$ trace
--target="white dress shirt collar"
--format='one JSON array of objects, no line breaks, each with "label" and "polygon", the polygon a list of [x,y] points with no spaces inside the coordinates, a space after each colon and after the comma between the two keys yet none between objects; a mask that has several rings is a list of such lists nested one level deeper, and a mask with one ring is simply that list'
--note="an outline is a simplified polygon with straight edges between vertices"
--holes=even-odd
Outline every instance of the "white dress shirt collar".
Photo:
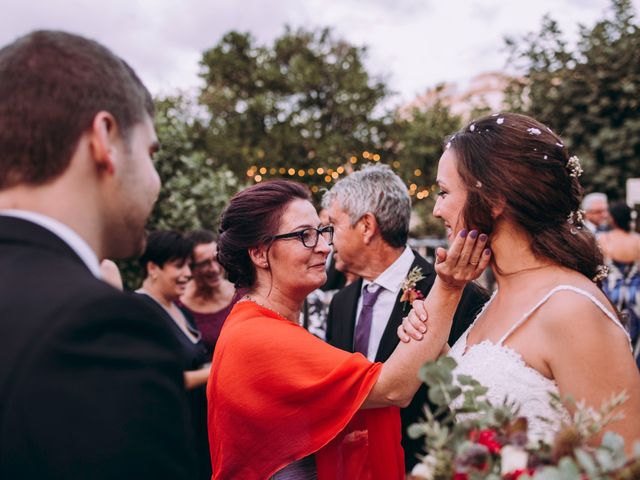
[{"label": "white dress shirt collar", "polygon": [[25,220],[40,226],[51,232],[65,242],[80,258],[95,277],[101,278],[99,265],[99,261],[95,253],[84,239],[68,226],[48,216],[38,213],[30,211],[14,209],[9,209],[5,210],[0,210],[0,215],[18,218]]},{"label": "white dress shirt collar", "polygon": [[408,245],[407,245],[401,255],[385,270],[375,279],[373,281],[363,280],[363,288],[367,287],[369,284],[374,283],[395,294],[399,292],[402,285],[407,276],[416,256]]}]

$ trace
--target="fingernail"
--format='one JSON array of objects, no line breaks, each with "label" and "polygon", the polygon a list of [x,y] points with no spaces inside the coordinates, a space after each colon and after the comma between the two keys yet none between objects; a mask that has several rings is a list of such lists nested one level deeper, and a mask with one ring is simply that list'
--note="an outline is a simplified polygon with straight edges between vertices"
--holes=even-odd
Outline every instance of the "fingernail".
[{"label": "fingernail", "polygon": [[419,340],[422,340],[423,339],[423,335],[421,333],[418,337]]},{"label": "fingernail", "polygon": [[481,234],[479,238],[479,239],[481,242],[485,242],[487,239],[488,238],[486,234]]},{"label": "fingernail", "polygon": [[468,232],[467,231],[466,229],[462,229],[459,234],[461,238],[465,238],[466,237]]},{"label": "fingernail", "polygon": [[483,255],[487,255],[487,256],[491,254],[491,250],[487,248],[488,249],[485,249],[483,253],[485,254]]},{"label": "fingernail", "polygon": [[476,230],[472,230],[469,235],[471,239],[476,239],[478,235],[478,232]]},{"label": "fingernail", "polygon": [[420,330],[423,334],[424,333],[426,332],[426,327],[421,327]]}]

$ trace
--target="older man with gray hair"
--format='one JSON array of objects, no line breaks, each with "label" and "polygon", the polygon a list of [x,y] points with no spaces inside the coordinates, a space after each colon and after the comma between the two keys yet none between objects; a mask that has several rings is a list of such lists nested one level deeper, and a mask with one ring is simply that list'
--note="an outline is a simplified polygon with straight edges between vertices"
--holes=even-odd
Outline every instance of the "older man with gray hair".
[{"label": "older man with gray hair", "polygon": [[[339,181],[323,198],[323,206],[328,209],[330,221],[334,226],[334,252],[336,268],[354,273],[362,278],[337,293],[331,304],[328,316],[327,342],[350,353],[359,351],[372,361],[386,362],[398,343],[396,330],[411,307],[409,301],[404,301],[402,286],[408,277],[415,278],[413,293],[426,297],[436,277],[434,266],[407,246],[411,201],[405,184],[386,164],[365,167]],[[408,472],[418,462],[417,454],[422,452],[423,441],[409,438],[406,429],[421,417],[428,396],[424,385],[416,394],[410,405],[401,411],[403,431],[403,447],[405,451],[405,466]],[[468,285],[455,314],[449,341],[451,345],[464,332],[486,300],[486,295],[474,285]]]},{"label": "older man with gray hair", "polygon": [[608,209],[608,199],[606,194],[598,192],[593,192],[584,196],[582,203],[582,208],[585,212],[585,225],[593,234],[607,229],[609,216]]}]

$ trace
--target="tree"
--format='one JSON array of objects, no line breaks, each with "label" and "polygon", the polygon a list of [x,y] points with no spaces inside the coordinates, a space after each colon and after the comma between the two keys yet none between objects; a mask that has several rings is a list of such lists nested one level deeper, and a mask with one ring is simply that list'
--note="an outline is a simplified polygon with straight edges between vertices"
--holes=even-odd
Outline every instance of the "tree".
[{"label": "tree", "polygon": [[640,65],[637,58],[640,47],[640,30],[634,18],[634,12],[629,0],[612,0],[610,17],[598,22],[592,29],[581,26],[580,39],[574,51],[569,49],[556,22],[545,16],[541,31],[519,39],[508,39],[511,50],[511,63],[525,70],[524,77],[512,85],[508,93],[508,102],[513,110],[524,112],[546,123],[562,135],[570,149],[580,157],[585,171],[582,179],[586,189],[606,192],[612,199],[623,196],[626,178],[638,176],[640,172]]},{"label": "tree", "polygon": [[214,165],[228,165],[235,174],[241,177],[249,173],[257,180],[272,176],[294,177],[316,188],[334,181],[349,158],[382,146],[387,140],[389,117],[376,112],[388,92],[383,82],[371,79],[362,62],[366,50],[334,38],[330,29],[312,32],[287,28],[284,34],[275,40],[272,46],[258,45],[249,34],[230,32],[214,47],[204,52],[201,62],[201,76],[205,83],[199,101],[207,110],[209,118],[201,124],[203,144]]}]

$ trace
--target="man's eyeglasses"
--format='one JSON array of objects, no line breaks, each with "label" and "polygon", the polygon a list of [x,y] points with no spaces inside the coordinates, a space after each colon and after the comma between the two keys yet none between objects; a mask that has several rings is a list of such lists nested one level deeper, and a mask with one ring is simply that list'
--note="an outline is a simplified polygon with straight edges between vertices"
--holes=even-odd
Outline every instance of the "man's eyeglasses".
[{"label": "man's eyeglasses", "polygon": [[306,248],[315,248],[317,245],[321,235],[326,240],[329,245],[333,244],[334,227],[331,225],[330,225],[319,228],[310,227],[299,231],[283,234],[273,236],[272,240],[288,238],[298,238]]},{"label": "man's eyeglasses", "polygon": [[206,267],[210,267],[214,266],[217,262],[216,258],[215,257],[211,257],[200,261],[198,262],[192,262],[190,265],[191,270],[201,269]]}]

